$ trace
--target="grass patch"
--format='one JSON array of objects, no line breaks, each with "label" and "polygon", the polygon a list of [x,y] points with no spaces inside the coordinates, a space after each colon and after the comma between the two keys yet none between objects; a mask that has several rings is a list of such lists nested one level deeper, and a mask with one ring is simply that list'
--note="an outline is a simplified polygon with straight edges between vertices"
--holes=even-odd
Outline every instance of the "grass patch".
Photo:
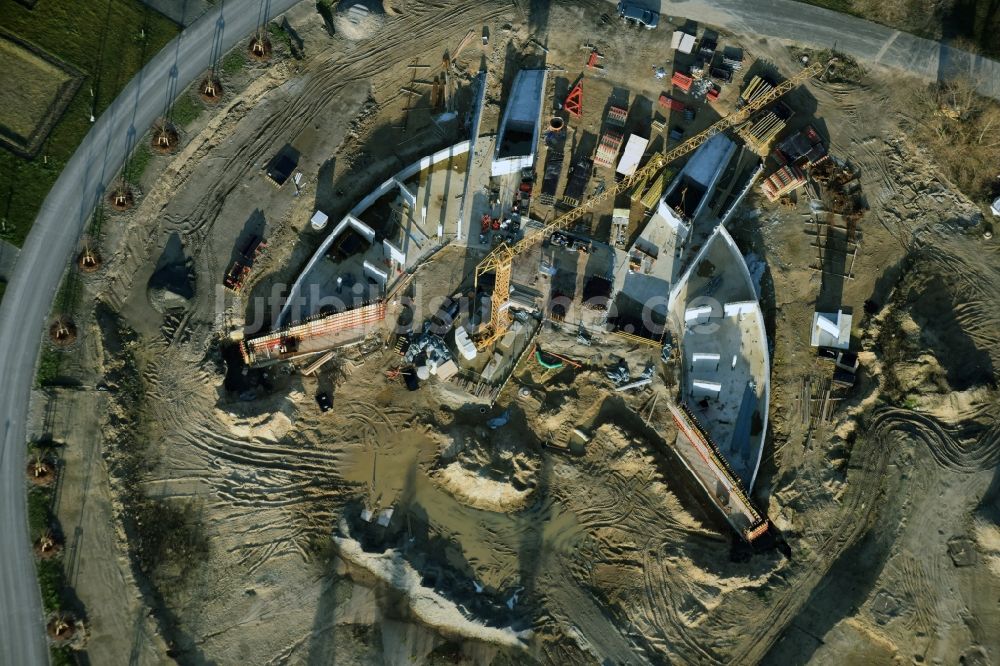
[{"label": "grass patch", "polygon": [[273,42],[279,42],[285,45],[289,52],[292,52],[292,42],[291,37],[285,29],[280,25],[274,22],[268,23],[268,31]]},{"label": "grass patch", "polygon": [[63,596],[66,589],[66,580],[61,559],[55,558],[47,560],[39,560],[37,564],[37,575],[44,609],[48,614],[63,609]]},{"label": "grass patch", "polygon": [[204,107],[193,99],[190,93],[183,93],[176,101],[173,105],[169,114],[172,122],[179,126],[183,127],[188,125],[198,118],[204,109]]},{"label": "grass patch", "polygon": [[246,62],[246,56],[242,50],[238,47],[224,57],[221,64],[221,69],[224,74],[230,76],[239,73],[243,68]]},{"label": "grass patch", "polygon": [[71,314],[75,311],[78,304],[81,293],[81,283],[78,276],[74,270],[69,270],[64,278],[53,302],[53,312],[56,314]]},{"label": "grass patch", "polygon": [[103,205],[99,205],[95,208],[87,233],[94,239],[99,239],[100,237],[105,219],[105,211]]},{"label": "grass patch", "polygon": [[58,380],[62,362],[62,354],[55,350],[44,345],[40,355],[36,380],[39,387],[50,386],[56,384]]},{"label": "grass patch", "polygon": [[152,150],[146,141],[142,141],[134,150],[131,157],[126,163],[124,171],[125,177],[127,181],[137,185],[148,166],[153,155]]},{"label": "grass patch", "polygon": [[31,487],[27,494],[27,508],[29,528],[29,535],[32,541],[36,539],[51,526],[52,518],[50,510],[53,498],[53,493],[50,487]]},{"label": "grass patch", "polygon": [[35,158],[28,160],[0,149],[0,203],[0,236],[17,246],[21,246],[48,191],[90,127],[90,114],[100,115],[137,71],[178,33],[179,27],[167,18],[135,0],[110,0],[106,2],[65,2],[61,0],[39,0],[32,11],[13,0],[0,0],[0,23],[9,31],[36,45],[85,73],[84,82]]},{"label": "grass patch", "polygon": [[77,662],[72,649],[66,646],[52,646],[50,649],[50,660],[51,666],[75,666]]}]

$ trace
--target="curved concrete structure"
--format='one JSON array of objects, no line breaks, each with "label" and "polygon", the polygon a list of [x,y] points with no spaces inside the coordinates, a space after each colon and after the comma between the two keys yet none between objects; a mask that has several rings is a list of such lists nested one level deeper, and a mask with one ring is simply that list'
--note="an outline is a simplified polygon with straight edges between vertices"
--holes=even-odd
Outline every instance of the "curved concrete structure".
[{"label": "curved concrete structure", "polygon": [[[343,231],[349,227],[359,228],[366,227],[358,218],[378,200],[396,190],[413,210],[412,217],[420,219],[410,220],[417,225],[423,224],[426,213],[426,204],[417,210],[418,192],[413,191],[404,184],[416,175],[447,160],[453,160],[468,153],[471,145],[470,140],[465,140],[423,158],[408,165],[383,182],[359,201],[328,235],[313,254],[306,266],[294,283],[275,321],[275,329],[303,318],[301,310],[305,307],[307,317],[310,312],[303,291],[311,273]],[[401,243],[394,243],[385,238],[382,242],[384,258],[406,269],[417,257],[408,252],[407,241],[412,237],[407,230]],[[295,310],[299,310],[299,316],[292,316]]]},{"label": "curved concrete structure", "polygon": [[769,407],[770,381],[769,348],[756,288],[746,263],[735,242],[724,226],[719,225],[697,254],[671,291],[668,308],[672,330],[676,333],[682,361],[681,397],[696,414],[748,493],[752,490],[758,471],[766,437]]},{"label": "curved concrete structure", "polygon": [[[261,0],[230,0],[220,3],[166,46],[133,78],[92,127],[47,196],[21,252],[0,307],[0,375],[3,379],[3,394],[0,403],[0,535],[0,664],[27,666],[49,663],[49,656],[31,546],[28,542],[24,472],[26,449],[25,421],[43,326],[65,267],[93,210],[128,155],[154,121],[164,113],[164,105],[205,72],[214,60],[256,29],[261,16]],[[287,10],[299,0],[267,0],[271,18]]]}]

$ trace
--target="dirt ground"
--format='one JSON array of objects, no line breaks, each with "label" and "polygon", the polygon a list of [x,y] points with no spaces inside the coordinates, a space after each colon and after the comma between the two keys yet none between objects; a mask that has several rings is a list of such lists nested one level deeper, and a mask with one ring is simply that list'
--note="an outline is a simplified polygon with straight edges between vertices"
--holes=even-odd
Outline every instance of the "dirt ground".
[{"label": "dirt ground", "polygon": [[[477,36],[459,62],[465,68],[489,67],[488,111],[494,124],[515,63],[560,67],[548,96],[582,70],[588,42],[603,49],[606,69],[585,79],[585,114],[577,142],[594,129],[614,90],[627,87],[640,124],[664,89],[652,67],[670,64],[666,31],[628,32],[600,20],[608,3],[503,3],[393,2],[379,35],[358,42],[331,36],[311,2],[299,6],[287,17],[305,55],[295,60],[279,43],[275,59],[224,79],[225,99],[190,128],[177,155],[153,157],[134,210],[109,217],[96,243],[106,261],[100,272],[82,276],[77,338],[63,368],[77,386],[34,396],[35,429],[67,444],[58,511],[67,542],[66,567],[88,621],[90,663],[164,663],[658,663],[994,662],[999,658],[1000,526],[996,369],[1000,359],[1000,251],[971,225],[975,210],[895,124],[898,105],[885,74],[871,71],[852,83],[813,82],[789,96],[798,123],[814,122],[836,156],[856,166],[867,207],[850,280],[815,271],[806,197],[786,208],[752,195],[729,224],[741,248],[767,261],[761,301],[773,350],[769,438],[753,495],[791,551],[741,548],[673,452],[676,434],[668,409],[672,372],[657,348],[609,335],[584,346],[573,329],[544,324],[534,342],[579,364],[547,370],[526,353],[493,406],[434,379],[411,393],[391,371],[402,363],[386,334],[342,353],[313,377],[288,364],[253,372],[253,398],[226,389],[226,338],[235,326],[267,326],[276,309],[265,297],[293,279],[322,237],[305,224],[317,206],[336,219],[372,186],[414,159],[461,139],[457,126],[440,133],[417,110],[404,122],[413,62],[436,64],[473,27]],[[861,371],[855,388],[841,390],[831,420],[809,420],[801,389],[805,379],[818,387],[833,372],[809,345],[809,326],[818,300],[852,307]],[[147,576],[136,556],[150,527],[137,524],[124,484],[134,482],[146,501],[185,509],[184,533],[207,549],[191,563],[164,556],[162,572]],[[464,248],[450,245],[419,268],[413,281],[425,301],[456,292],[479,258]],[[234,251],[251,233],[265,236],[270,247],[240,297],[221,289],[221,278]],[[288,144],[298,152],[303,184],[275,189],[261,174],[270,158]],[[652,363],[657,380],[639,392],[615,392],[603,369],[623,358],[635,375]],[[795,60],[784,47],[752,40],[744,44],[757,60],[790,74]],[[169,284],[181,307],[162,313],[151,305],[150,285]],[[125,430],[141,445],[135,468],[123,476]],[[138,336],[125,344],[110,332],[112,319]],[[331,391],[334,409],[321,414],[313,395]],[[485,24],[492,38],[484,54],[477,38]],[[505,415],[508,423],[492,430],[486,421]],[[691,130],[715,117],[706,108]],[[110,306],[95,314],[94,298]]]}]

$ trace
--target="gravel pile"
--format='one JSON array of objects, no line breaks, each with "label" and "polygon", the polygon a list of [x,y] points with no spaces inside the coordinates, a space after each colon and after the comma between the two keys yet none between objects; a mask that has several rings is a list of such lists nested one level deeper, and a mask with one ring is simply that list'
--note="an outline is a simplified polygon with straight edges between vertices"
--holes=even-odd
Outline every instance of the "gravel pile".
[{"label": "gravel pile", "polygon": [[372,37],[384,26],[385,14],[380,0],[342,0],[337,7],[334,19],[334,26],[336,33],[351,41],[364,40]]}]

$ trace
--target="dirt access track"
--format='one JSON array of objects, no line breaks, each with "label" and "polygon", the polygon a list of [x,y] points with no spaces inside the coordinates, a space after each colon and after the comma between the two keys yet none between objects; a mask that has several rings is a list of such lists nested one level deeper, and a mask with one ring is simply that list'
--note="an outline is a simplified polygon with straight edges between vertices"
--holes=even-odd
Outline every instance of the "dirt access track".
[{"label": "dirt access track", "polygon": [[[290,283],[323,237],[307,228],[317,206],[338,220],[370,187],[413,160],[464,138],[459,122],[436,127],[425,111],[411,109],[403,135],[404,106],[423,106],[399,89],[413,85],[412,63],[436,67],[471,28],[477,37],[460,58],[459,106],[469,103],[465,84],[484,62],[488,70],[487,115],[495,122],[517,68],[548,65],[573,76],[584,68],[584,41],[599,45],[607,70],[586,78],[585,122],[594,123],[615,86],[655,100],[654,66],[670,63],[666,20],[657,31],[627,31],[600,18],[613,8],[600,0],[569,3],[419,2],[388,2],[377,33],[354,41],[329,34],[324,17],[308,2],[288,12],[289,43],[274,41],[274,59],[223,76],[224,99],[182,133],[179,153],[152,157],[132,211],[110,214],[94,244],[106,262],[100,271],[79,275],[78,336],[60,368],[70,387],[33,395],[31,436],[47,433],[66,445],[56,511],[66,537],[66,565],[88,628],[87,653],[92,662],[179,663],[742,663],[927,661],[989,663],[1000,655],[996,601],[1000,592],[997,393],[1000,251],[974,230],[975,208],[940,174],[898,124],[906,96],[922,85],[864,72],[846,83],[812,82],[787,99],[800,115],[820,125],[833,154],[856,165],[869,205],[853,278],[838,285],[840,302],[854,309],[861,375],[827,422],[804,420],[797,387],[830,374],[807,340],[815,302],[831,290],[829,278],[808,268],[816,252],[803,228],[806,200],[785,208],[752,194],[728,226],[742,249],[768,262],[761,298],[774,350],[770,431],[753,499],[772,519],[789,549],[744,550],[710,508],[673,451],[676,435],[666,404],[674,392],[658,349],[609,335],[582,344],[574,327],[542,326],[537,343],[579,364],[548,369],[526,354],[493,406],[475,399],[455,384],[431,380],[415,393],[404,389],[388,330],[340,353],[312,377],[291,363],[243,373],[225,341],[233,329],[273,315],[272,288]],[[415,273],[420,299],[432,302],[466,285],[479,255],[452,243]],[[265,236],[269,247],[239,296],[220,289],[228,258],[252,234]],[[621,358],[637,373],[651,363],[657,371],[652,386],[630,394],[614,391],[603,370]],[[272,156],[288,146],[297,151],[301,187],[274,188],[261,173]],[[723,33],[787,76],[797,58],[782,45]],[[332,394],[334,408],[323,414],[314,400],[318,390]],[[485,422],[506,413],[507,425],[490,430]],[[477,38],[484,25],[492,38],[484,49]]]}]

